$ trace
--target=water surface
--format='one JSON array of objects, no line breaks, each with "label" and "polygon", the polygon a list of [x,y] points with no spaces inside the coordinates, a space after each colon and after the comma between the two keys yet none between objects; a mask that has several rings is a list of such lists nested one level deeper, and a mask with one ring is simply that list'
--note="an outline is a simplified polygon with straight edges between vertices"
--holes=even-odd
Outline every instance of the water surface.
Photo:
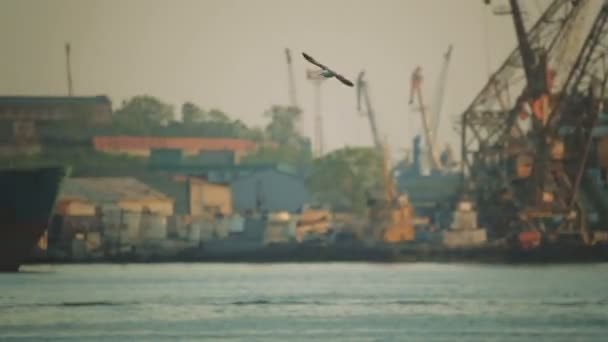
[{"label": "water surface", "polygon": [[553,266],[511,266],[443,264],[358,264],[181,264],[85,265],[42,265],[21,267],[24,272],[17,274],[0,274],[0,340],[100,341],[195,341],[206,340],[241,341],[606,341],[608,334],[608,264]]}]

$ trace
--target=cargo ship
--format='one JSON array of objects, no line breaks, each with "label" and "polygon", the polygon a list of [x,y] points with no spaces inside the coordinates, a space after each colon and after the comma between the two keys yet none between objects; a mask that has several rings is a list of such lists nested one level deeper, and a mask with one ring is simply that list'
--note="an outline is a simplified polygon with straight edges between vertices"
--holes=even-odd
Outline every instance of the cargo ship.
[{"label": "cargo ship", "polygon": [[1,169],[0,173],[0,272],[17,272],[20,265],[29,255],[43,234],[49,223],[62,180],[66,177],[68,170],[64,167],[56,166],[48,167]]}]

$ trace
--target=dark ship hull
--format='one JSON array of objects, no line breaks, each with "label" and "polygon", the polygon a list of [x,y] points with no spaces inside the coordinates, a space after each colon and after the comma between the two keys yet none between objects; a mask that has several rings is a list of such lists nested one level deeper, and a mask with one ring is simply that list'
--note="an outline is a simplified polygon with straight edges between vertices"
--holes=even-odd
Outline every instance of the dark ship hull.
[{"label": "dark ship hull", "polygon": [[576,245],[572,244],[554,243],[556,244],[547,244],[527,250],[519,248],[513,247],[509,249],[506,256],[506,260],[511,263],[587,263],[608,262],[608,245],[603,244],[592,246],[588,246],[581,244]]},{"label": "dark ship hull", "polygon": [[9,169],[0,170],[0,272],[12,272],[17,271],[20,265],[29,255],[43,234],[48,225],[59,190],[61,182],[66,175],[66,169],[62,167],[43,167],[43,168]]}]

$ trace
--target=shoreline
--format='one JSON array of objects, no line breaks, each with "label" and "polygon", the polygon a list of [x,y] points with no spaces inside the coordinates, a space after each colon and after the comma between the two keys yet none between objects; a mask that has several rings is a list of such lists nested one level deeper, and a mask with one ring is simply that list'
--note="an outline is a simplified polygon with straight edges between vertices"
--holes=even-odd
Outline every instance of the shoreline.
[{"label": "shoreline", "polygon": [[341,248],[317,246],[297,247],[275,246],[240,252],[210,253],[202,249],[194,248],[178,254],[165,255],[153,254],[126,254],[85,258],[77,260],[44,256],[35,257],[23,262],[22,265],[43,264],[114,264],[187,263],[241,263],[264,264],[301,263],[331,263],[335,262],[346,263],[356,262],[384,264],[407,263],[456,263],[510,265],[515,264],[584,264],[608,262],[608,245],[582,247],[578,246],[547,246],[526,251],[495,247],[482,247],[462,249],[423,248],[419,246],[415,248],[381,247],[374,248],[366,247],[349,247]]}]

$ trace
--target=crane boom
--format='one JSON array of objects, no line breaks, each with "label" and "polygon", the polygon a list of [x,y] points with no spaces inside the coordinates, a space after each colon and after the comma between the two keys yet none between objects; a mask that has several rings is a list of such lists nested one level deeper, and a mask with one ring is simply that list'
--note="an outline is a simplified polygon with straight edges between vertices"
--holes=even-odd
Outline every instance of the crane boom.
[{"label": "crane boom", "polygon": [[72,96],[73,94],[73,85],[71,67],[71,52],[70,43],[65,43],[66,63],[67,82],[68,88],[68,96]]},{"label": "crane boom", "polygon": [[433,140],[433,144],[436,145],[440,120],[444,97],[446,85],[447,85],[447,77],[452,50],[452,45],[449,45],[447,52],[444,55],[444,61],[441,69],[439,78],[437,86],[437,91],[435,95],[434,101],[434,105],[431,107],[434,115],[434,117],[432,121],[433,125],[432,136]]},{"label": "crane boom", "polygon": [[[521,94],[521,90],[527,85],[525,72],[522,67],[522,60],[520,51],[517,46],[507,57],[502,64],[493,74],[481,90],[461,115],[459,125],[461,136],[461,169],[463,182],[467,176],[471,176],[473,180],[478,178],[479,163],[483,161],[479,152],[498,144],[503,144],[505,139],[505,132],[517,131],[520,127],[516,124],[517,112],[512,110],[516,106],[514,94]],[[530,42],[548,52],[550,57],[555,57],[554,50],[561,37],[569,33],[569,23],[576,17],[585,1],[581,0],[574,2],[570,0],[553,0],[528,31],[527,36]]]},{"label": "crane boom", "polygon": [[[593,3],[594,0],[579,0],[578,9],[575,13],[573,19],[565,23],[563,38],[559,40],[554,48],[555,52],[549,56],[551,58],[550,65],[555,66],[559,66],[559,70],[570,70],[572,69],[584,42],[586,33],[590,31],[590,26],[593,21],[593,14],[599,11],[597,3]],[[566,81],[568,74],[567,72],[556,73],[553,85],[555,91],[559,91],[561,87]]]},{"label": "crane boom", "polygon": [[296,90],[294,74],[292,61],[290,49],[286,47],[285,51],[288,70],[288,82],[289,100],[290,106],[295,107],[299,106],[298,105],[297,101]]},{"label": "crane boom", "polygon": [[383,151],[382,143],[380,139],[378,130],[376,122],[376,118],[370,98],[369,93],[368,83],[364,80],[365,71],[360,71],[357,81],[357,109],[361,114],[361,101],[364,100],[366,107],[366,114],[368,118],[372,134],[374,145],[379,152]]},{"label": "crane boom", "polygon": [[[597,113],[593,99],[585,93],[586,88],[581,84],[586,80],[591,81],[599,72],[588,67],[599,54],[592,51],[583,56],[576,46],[591,47],[601,48],[599,33],[583,42],[575,37],[582,35],[581,23],[591,8],[603,3],[591,0],[553,0],[537,21],[526,33],[520,8],[521,1],[509,0],[518,45],[462,115],[462,140],[463,180],[467,170],[472,186],[467,189],[475,192],[481,211],[487,213],[483,219],[489,225],[497,227],[506,235],[520,229],[559,232],[586,231],[587,214],[589,198],[577,196],[590,148],[592,125]],[[556,74],[565,79],[554,88]],[[530,118],[529,122],[519,122],[518,117],[522,119]],[[500,201],[487,201],[491,198],[500,198]],[[596,27],[604,26],[598,19]],[[510,164],[516,168],[505,167]]]},{"label": "crane boom", "polygon": [[423,132],[425,136],[427,154],[427,159],[432,169],[439,169],[441,164],[437,155],[434,140],[433,134],[429,120],[429,115],[427,112],[422,93],[421,86],[423,78],[422,79],[421,67],[417,67],[414,71],[412,75],[410,94],[410,104],[417,100],[419,106],[418,108],[421,114],[421,119],[423,126]]},{"label": "crane boom", "polygon": [[546,65],[546,55],[540,54],[534,51],[525,28],[523,20],[522,13],[517,0],[509,0],[512,12],[512,16],[517,38],[519,50],[522,60],[527,82],[529,94],[532,99],[539,97],[547,91],[546,76],[545,77]]}]

